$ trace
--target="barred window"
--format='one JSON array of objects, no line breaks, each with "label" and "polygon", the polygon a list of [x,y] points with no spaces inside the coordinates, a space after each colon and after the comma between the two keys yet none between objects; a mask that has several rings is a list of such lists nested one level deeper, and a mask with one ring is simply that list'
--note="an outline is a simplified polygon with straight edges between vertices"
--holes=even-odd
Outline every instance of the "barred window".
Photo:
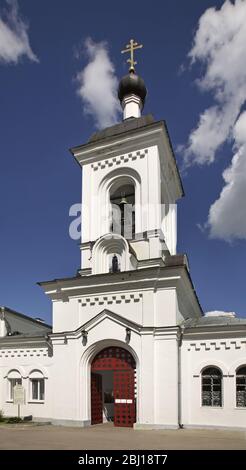
[{"label": "barred window", "polygon": [[238,368],[236,375],[236,406],[239,407],[246,407],[246,366],[245,366]]},{"label": "barred window", "polygon": [[222,375],[221,370],[216,367],[211,366],[204,369],[202,373],[202,406],[221,407],[222,405]]}]

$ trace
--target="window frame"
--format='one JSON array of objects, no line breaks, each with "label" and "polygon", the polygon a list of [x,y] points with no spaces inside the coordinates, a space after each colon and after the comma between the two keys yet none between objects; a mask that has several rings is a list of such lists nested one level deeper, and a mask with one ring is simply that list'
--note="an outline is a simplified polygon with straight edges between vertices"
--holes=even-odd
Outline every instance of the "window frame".
[{"label": "window frame", "polygon": [[[236,370],[235,377],[235,388],[234,386],[235,394],[235,405],[236,409],[243,410],[245,410],[246,409],[246,371],[244,375],[239,373],[240,369],[244,369],[246,370],[246,366],[245,364],[241,364],[243,365],[238,366]],[[245,384],[243,384],[243,385],[245,389],[245,396],[244,401],[245,399],[245,404],[242,406],[238,405],[238,401],[237,394],[238,390],[237,389],[238,385],[237,380],[239,377],[239,376],[245,378]]]},{"label": "window frame", "polygon": [[[202,370],[200,374],[200,405],[202,408],[217,409],[222,409],[224,405],[224,387],[223,374],[221,369],[217,366],[211,365],[206,365]],[[210,369],[216,369],[219,373],[217,377],[220,378],[220,405],[215,405],[214,403],[215,399],[211,396],[211,404],[203,404],[204,399],[203,398],[203,393],[204,393],[203,389],[204,385],[208,386],[210,385],[211,388],[209,393],[211,394],[212,389],[213,385],[210,380],[210,384],[205,384],[203,382],[204,378],[212,378],[214,374],[206,374],[206,371]]]},{"label": "window frame", "polygon": [[[43,377],[29,377],[29,403],[44,403],[45,401],[45,378]],[[38,398],[34,398],[34,394],[33,385],[34,381],[38,383],[38,392],[37,394]],[[43,398],[39,398],[41,397],[41,382],[43,382]]]}]

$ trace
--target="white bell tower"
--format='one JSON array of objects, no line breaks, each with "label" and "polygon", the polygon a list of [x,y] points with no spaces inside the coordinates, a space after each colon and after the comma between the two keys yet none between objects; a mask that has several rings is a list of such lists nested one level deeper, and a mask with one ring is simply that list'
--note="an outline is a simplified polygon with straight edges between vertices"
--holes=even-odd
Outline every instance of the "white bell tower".
[{"label": "white bell tower", "polygon": [[[143,79],[135,73],[133,57],[130,60],[129,73],[120,80],[118,94],[123,110],[123,122],[96,133],[90,139],[88,143],[71,149],[72,153],[83,169],[82,184],[82,210],[81,275],[87,275],[118,271],[136,270],[150,266],[164,266],[166,255],[175,255],[177,236],[176,202],[183,194],[182,185],[165,122],[155,121],[152,115],[141,116],[147,92]],[[130,42],[129,49],[138,44]]]},{"label": "white bell tower", "polygon": [[[72,420],[83,425],[95,424],[95,414],[100,423],[103,415],[103,407],[94,401],[94,385],[104,394],[106,387],[104,379],[94,382],[97,374],[93,374],[94,359],[101,353],[111,359],[115,348],[125,358],[129,353],[135,363],[131,381],[133,386],[130,397],[125,391],[129,385],[129,375],[123,374],[121,379],[122,387],[116,394],[113,384],[112,395],[116,399],[112,408],[116,424],[119,415],[125,415],[134,427],[150,429],[167,426],[177,428],[180,421],[181,397],[179,380],[183,357],[180,352],[183,321],[189,319],[195,319],[201,317],[201,309],[191,280],[186,255],[176,255],[177,224],[176,219],[176,202],[184,193],[165,122],[155,121],[152,115],[142,115],[147,92],[143,79],[136,74],[134,67],[133,52],[139,45],[132,40],[127,48],[131,54],[129,73],[119,83],[118,96],[122,106],[123,118],[122,122],[94,134],[87,143],[73,148],[72,153],[82,169],[82,220],[81,267],[75,276],[46,282],[41,284],[53,302],[53,333],[51,337],[54,354],[54,389],[58,391],[54,406],[53,418]],[[118,371],[109,369],[113,383]]]}]

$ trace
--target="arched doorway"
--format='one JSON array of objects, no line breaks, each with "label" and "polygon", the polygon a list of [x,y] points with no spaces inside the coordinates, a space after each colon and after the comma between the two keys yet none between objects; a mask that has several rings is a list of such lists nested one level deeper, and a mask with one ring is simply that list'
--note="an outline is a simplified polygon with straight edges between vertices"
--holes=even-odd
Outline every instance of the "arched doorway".
[{"label": "arched doorway", "polygon": [[93,360],[91,366],[91,424],[98,424],[104,421],[113,421],[115,426],[133,427],[133,425],[136,420],[135,378],[136,363],[130,352],[120,347],[112,346],[104,349],[97,354]]}]

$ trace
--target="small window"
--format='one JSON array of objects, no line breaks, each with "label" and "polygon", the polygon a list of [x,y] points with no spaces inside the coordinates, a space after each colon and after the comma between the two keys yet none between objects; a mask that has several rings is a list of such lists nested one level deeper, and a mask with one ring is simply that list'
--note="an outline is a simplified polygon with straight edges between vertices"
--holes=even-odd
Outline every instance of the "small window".
[{"label": "small window", "polygon": [[114,254],[111,260],[109,268],[109,272],[114,273],[120,272],[120,265],[118,257],[116,254]]},{"label": "small window", "polygon": [[236,406],[239,407],[246,407],[246,366],[245,366],[238,368],[236,375]]},{"label": "small window", "polygon": [[9,385],[9,400],[13,400],[14,393],[14,389],[15,385],[22,385],[22,379],[20,378],[10,378],[8,379]]},{"label": "small window", "polygon": [[222,376],[221,372],[218,368],[214,367],[208,367],[202,371],[202,406],[221,407],[222,405]]},{"label": "small window", "polygon": [[31,379],[31,399],[35,401],[44,401],[45,397],[45,386],[44,379]]}]

